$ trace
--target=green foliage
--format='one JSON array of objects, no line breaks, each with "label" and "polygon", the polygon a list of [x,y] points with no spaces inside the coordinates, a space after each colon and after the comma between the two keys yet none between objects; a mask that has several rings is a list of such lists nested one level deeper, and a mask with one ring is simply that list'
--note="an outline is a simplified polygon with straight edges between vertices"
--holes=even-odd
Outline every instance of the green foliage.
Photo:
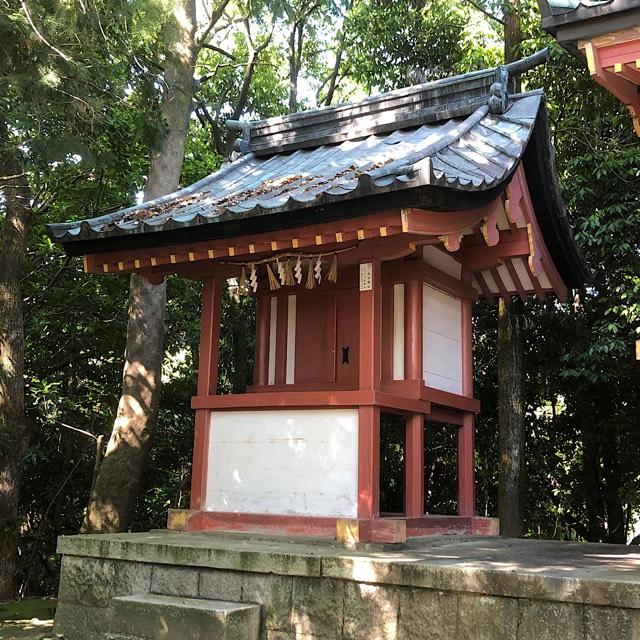
[{"label": "green foliage", "polygon": [[405,86],[418,76],[421,81],[429,81],[473,68],[480,68],[496,60],[494,48],[482,46],[488,44],[490,30],[483,33],[472,19],[473,10],[466,3],[441,0],[425,3],[420,9],[413,0],[400,0],[393,2],[355,2],[352,11],[346,21],[346,73],[370,92],[374,90],[383,91]]}]

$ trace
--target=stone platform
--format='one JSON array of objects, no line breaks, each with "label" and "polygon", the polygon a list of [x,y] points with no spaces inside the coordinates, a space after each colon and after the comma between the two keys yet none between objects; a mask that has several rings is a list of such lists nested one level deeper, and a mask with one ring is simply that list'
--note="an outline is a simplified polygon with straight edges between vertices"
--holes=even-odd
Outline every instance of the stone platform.
[{"label": "stone platform", "polygon": [[230,533],[183,533],[160,531],[147,533],[59,537],[58,550],[63,556],[55,631],[64,634],[65,640],[102,640],[109,638],[115,598],[138,594],[154,594],[238,603],[255,603],[261,606],[260,637],[267,640],[548,640],[640,640],[640,551],[624,546],[505,539],[444,536],[412,541],[405,546],[363,545],[351,549],[314,539],[299,540]]}]

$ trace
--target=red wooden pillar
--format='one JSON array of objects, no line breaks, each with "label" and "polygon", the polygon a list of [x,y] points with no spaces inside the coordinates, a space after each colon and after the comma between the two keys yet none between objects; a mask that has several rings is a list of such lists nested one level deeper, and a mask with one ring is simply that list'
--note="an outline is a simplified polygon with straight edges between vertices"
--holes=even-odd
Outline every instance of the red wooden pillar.
[{"label": "red wooden pillar", "polygon": [[254,386],[266,386],[268,382],[268,366],[269,346],[270,324],[270,297],[262,295],[257,298],[256,313],[256,336],[255,351]]},{"label": "red wooden pillar", "polygon": [[405,380],[422,380],[423,376],[423,283],[419,281],[410,281],[405,284],[405,343],[404,348]]},{"label": "red wooden pillar", "polygon": [[[424,416],[420,414],[413,414],[406,417],[405,438],[405,517],[422,517],[424,513]],[[405,379],[423,381],[423,283],[416,280],[405,283],[405,343],[404,347]]]},{"label": "red wooden pillar", "polygon": [[[202,307],[198,369],[197,395],[215,395],[217,385],[220,330],[221,299],[223,283],[215,278],[208,278],[204,283],[202,298]],[[210,412],[205,409],[196,409],[190,508],[197,511],[204,507],[207,476],[208,448],[210,424]]]},{"label": "red wooden pillar", "polygon": [[[475,516],[474,446],[474,415],[466,412],[463,417],[463,424],[458,430],[458,515],[463,516]],[[473,397],[473,357],[472,334],[472,300],[462,300],[462,342],[463,374],[462,386],[463,396]],[[470,277],[463,272],[463,279]]]},{"label": "red wooden pillar", "polygon": [[380,442],[380,408],[376,406],[360,406],[358,410],[358,497],[357,514],[359,519],[369,519],[379,515]]},{"label": "red wooden pillar", "polygon": [[381,329],[382,307],[381,272],[381,266],[379,261],[360,264],[361,272],[361,279],[359,297],[359,387],[362,390],[375,390],[380,388],[381,374]]},{"label": "red wooden pillar", "polygon": [[420,414],[413,414],[406,417],[405,438],[405,515],[409,518],[418,518],[424,516],[424,416]]},{"label": "red wooden pillar", "polygon": [[[380,388],[381,374],[381,339],[382,309],[381,266],[379,260],[360,265],[359,320],[359,389],[364,390],[376,390]],[[361,406],[358,410],[358,519],[368,519],[379,515],[379,475],[380,453],[380,410],[378,406]]]}]

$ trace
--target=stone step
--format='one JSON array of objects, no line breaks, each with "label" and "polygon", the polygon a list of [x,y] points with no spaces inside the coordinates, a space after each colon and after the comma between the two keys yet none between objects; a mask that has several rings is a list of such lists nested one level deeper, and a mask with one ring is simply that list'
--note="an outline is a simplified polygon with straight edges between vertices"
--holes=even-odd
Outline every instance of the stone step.
[{"label": "stone step", "polygon": [[260,607],[252,604],[148,594],[112,598],[113,612],[109,637],[114,638],[142,638],[146,640],[257,640],[259,632]]}]

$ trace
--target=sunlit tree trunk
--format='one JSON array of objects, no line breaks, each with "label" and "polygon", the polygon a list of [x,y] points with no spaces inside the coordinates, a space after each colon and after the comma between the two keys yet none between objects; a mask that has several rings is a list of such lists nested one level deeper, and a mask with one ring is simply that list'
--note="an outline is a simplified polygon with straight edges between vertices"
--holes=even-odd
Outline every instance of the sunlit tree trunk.
[{"label": "sunlit tree trunk", "polygon": [[[130,524],[139,490],[143,470],[156,425],[160,397],[161,373],[164,350],[166,283],[152,284],[142,275],[132,274],[130,282],[129,315],[122,392],[111,436],[90,496],[82,528],[82,532],[117,532],[126,530]],[[196,54],[195,31],[196,25],[195,0],[185,0],[176,7],[173,23],[168,30],[168,49],[164,67],[164,93],[161,110],[167,129],[156,152],[152,156],[145,193],[145,201],[173,192],[178,188],[195,86],[194,69]]]},{"label": "sunlit tree trunk", "polygon": [[17,513],[21,476],[21,460],[28,446],[31,432],[25,412],[24,381],[24,335],[22,289],[21,285],[28,240],[32,224],[31,196],[26,176],[13,148],[9,141],[6,123],[0,119],[0,187],[3,200],[4,223],[0,228],[0,602],[13,597],[18,544],[18,526]]},{"label": "sunlit tree trunk", "polygon": [[500,520],[501,534],[510,537],[520,537],[523,532],[523,507],[525,466],[524,459],[524,447],[525,441],[522,379],[523,363],[522,335],[521,318],[523,306],[520,300],[506,302],[500,298],[499,305],[498,338],[498,411],[499,433],[499,480],[498,513]]},{"label": "sunlit tree trunk", "polygon": [[[518,300],[499,300],[498,341],[498,411],[499,433],[499,477],[498,510],[502,536],[519,537],[523,532],[523,501],[525,488],[525,466],[524,453],[525,439],[523,397],[522,316],[525,306]],[[520,0],[507,0],[503,3],[504,25],[504,51],[505,63],[511,62],[518,58],[518,47],[522,38],[519,12],[520,8]]]}]

